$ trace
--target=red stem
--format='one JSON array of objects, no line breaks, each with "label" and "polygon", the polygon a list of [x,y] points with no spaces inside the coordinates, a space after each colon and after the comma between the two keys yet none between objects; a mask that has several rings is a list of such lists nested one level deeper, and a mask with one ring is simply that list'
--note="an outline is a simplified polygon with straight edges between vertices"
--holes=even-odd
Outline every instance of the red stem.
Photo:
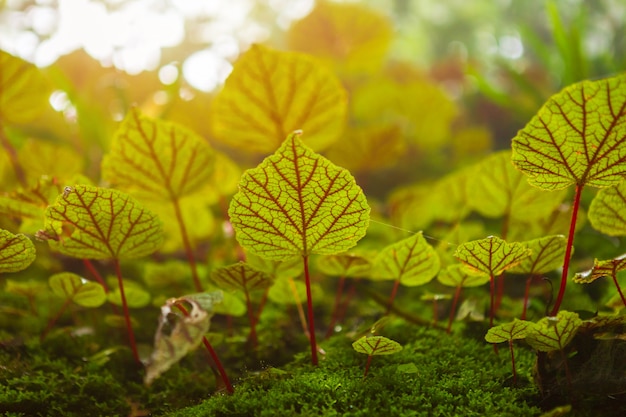
[{"label": "red stem", "polygon": [[65,300],[65,301],[55,316],[49,320],[46,327],[42,333],[40,337],[40,341],[44,341],[44,340],[49,332],[69,306],[71,303],[71,299],[69,298]]},{"label": "red stem", "polygon": [[523,309],[521,317],[521,320],[526,320],[527,306],[528,308],[529,298],[529,293],[531,284],[533,280],[533,275],[530,275],[527,279],[526,281],[524,297],[523,305]]},{"label": "red stem", "polygon": [[96,269],[93,264],[89,259],[83,259],[83,263],[88,270],[99,284],[103,287],[104,291],[108,294],[110,291],[105,281],[100,274]]},{"label": "red stem", "polygon": [[313,311],[312,297],[310,277],[308,263],[308,256],[303,256],[304,266],[305,278],[307,297],[308,320],[309,328],[309,335],[311,351],[312,359],[312,364],[316,366],[318,365],[317,348],[315,334],[314,316]]},{"label": "red stem", "polygon": [[368,359],[367,360],[365,369],[363,378],[367,378],[366,377],[369,371],[370,366],[373,356],[374,355],[368,355]]},{"label": "red stem", "polygon": [[328,339],[334,332],[335,323],[337,322],[337,315],[339,312],[339,306],[341,299],[345,282],[345,276],[341,276],[339,280],[338,286],[336,292],[334,303],[331,315],[331,320],[327,331],[325,335],[325,339]]},{"label": "red stem", "polygon": [[552,316],[556,316],[560,308],[565,292],[571,255],[572,251],[577,217],[579,207],[583,188],[583,184],[576,186],[575,196],[573,205],[567,244],[559,291],[555,304],[550,314]]},{"label": "red stem", "polygon": [[614,273],[612,274],[612,278],[620,296],[625,307],[626,307],[626,299],[623,293],[617,280],[617,275],[618,274]]},{"label": "red stem", "polygon": [[125,321],[127,329],[129,341],[134,358],[137,363],[141,363],[141,361],[137,349],[133,330],[129,312],[128,306],[125,295],[122,276],[121,271],[120,264],[118,259],[114,259],[114,264],[119,286],[123,309]]},{"label": "red stem", "polygon": [[389,314],[392,308],[394,300],[397,294],[398,289],[400,284],[400,280],[396,280],[389,299],[388,302],[387,309],[385,313],[385,316]]},{"label": "red stem", "polygon": [[265,306],[268,298],[270,287],[266,288],[259,303],[254,319],[255,319],[255,326],[257,325],[260,320],[260,317]]},{"label": "red stem", "polygon": [[494,301],[495,283],[495,279],[493,274],[490,274],[490,323],[489,328],[493,327],[493,321],[495,312],[494,311]]},{"label": "red stem", "polygon": [[249,340],[251,340],[253,346],[255,349],[258,345],[258,341],[256,331],[256,321],[249,294],[247,290],[248,289],[244,289],[245,299],[246,299],[247,313],[250,325]]},{"label": "red stem", "polygon": [[348,292],[341,305],[340,310],[337,315],[337,321],[341,322],[345,316],[348,306],[350,303],[356,292],[357,283],[361,279],[357,278],[358,279],[353,279],[349,288]]},{"label": "red stem", "polygon": [[494,312],[498,310],[500,307],[504,292],[504,272],[497,277],[497,295],[494,308]]},{"label": "red stem", "polygon": [[513,341],[511,338],[509,341],[509,347],[511,358],[512,365],[513,379],[513,383],[515,386],[517,382],[516,371],[515,362],[513,346]]},{"label": "red stem", "polygon": [[453,300],[449,317],[448,325],[446,330],[448,334],[451,332],[451,328],[456,310],[457,305],[459,300],[462,288],[461,284],[456,289]]},{"label": "red stem", "polygon": [[179,202],[177,198],[173,198],[172,203],[174,208],[175,214],[179,227],[186,255],[191,271],[196,291],[200,292],[204,291],[198,274],[196,263],[194,256],[192,247],[190,242],[182,213]]}]

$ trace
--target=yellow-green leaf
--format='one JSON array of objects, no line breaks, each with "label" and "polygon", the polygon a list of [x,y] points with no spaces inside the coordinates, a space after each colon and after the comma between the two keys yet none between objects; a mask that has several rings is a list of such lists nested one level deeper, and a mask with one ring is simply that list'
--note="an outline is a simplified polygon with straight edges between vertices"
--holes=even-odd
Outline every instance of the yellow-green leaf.
[{"label": "yellow-green leaf", "polygon": [[67,188],[46,211],[46,228],[38,232],[37,237],[48,241],[53,248],[64,254],[78,258],[93,259],[123,259],[140,257],[151,254],[159,248],[163,240],[162,224],[158,217],[141,206],[136,200],[120,191],[86,185],[78,185]]},{"label": "yellow-green leaf", "polygon": [[83,158],[79,152],[70,146],[65,146],[54,143],[48,141],[29,139],[20,148],[18,154],[18,160],[28,178],[38,179],[42,176],[46,176],[57,181],[65,181],[70,179],[75,176],[83,173],[85,163]]},{"label": "yellow-green leaf", "polygon": [[384,248],[376,258],[373,273],[374,279],[381,279],[398,280],[402,284],[408,286],[415,286],[422,285],[432,280],[439,270],[440,266],[439,258],[435,250],[427,243],[420,231],[412,236],[401,241],[390,245]]},{"label": "yellow-green leaf", "polygon": [[530,241],[522,242],[531,252],[530,256],[526,257],[518,264],[508,269],[508,271],[514,273],[537,274],[543,274],[554,270],[562,266],[565,254],[567,239],[562,235],[553,235],[551,236],[546,236],[536,239]]},{"label": "yellow-green leaf", "polygon": [[296,255],[305,256],[312,254],[332,254],[344,251],[354,246],[365,233],[369,222],[369,207],[362,191],[348,171],[334,165],[302,144],[296,132],[288,137],[275,153],[264,160],[258,167],[246,171],[241,179],[239,192],[232,199],[229,210],[230,220],[236,232],[236,238],[243,247],[259,256],[274,260],[286,260]]},{"label": "yellow-green leaf", "polygon": [[512,144],[513,152],[512,160],[516,167],[529,176],[530,183],[544,189],[556,190],[565,188],[573,184],[600,187],[608,187],[618,183],[626,176],[626,73],[614,77],[595,81],[584,81],[570,86],[551,97],[525,127],[515,137]]},{"label": "yellow-green leaf", "polygon": [[587,271],[575,274],[573,281],[577,283],[590,283],[600,278],[607,276],[612,278],[615,280],[618,272],[626,270],[626,253],[613,259],[607,260],[601,260],[595,259],[593,268]]},{"label": "yellow-green leaf", "polygon": [[546,352],[561,350],[573,339],[578,329],[583,324],[577,313],[565,311],[561,311],[555,316],[542,318],[528,329],[526,337],[526,342],[535,349]]},{"label": "yellow-green leaf", "polygon": [[355,351],[369,355],[388,355],[396,353],[402,350],[402,346],[397,342],[382,336],[363,336],[352,344]]},{"label": "yellow-green leaf", "polygon": [[65,299],[70,300],[83,307],[98,307],[103,304],[107,299],[103,286],[94,282],[90,282],[71,272],[64,272],[52,275],[49,279],[49,284],[54,294]]},{"label": "yellow-green leaf", "polygon": [[[141,308],[150,305],[151,297],[150,293],[143,288],[136,282],[125,280],[124,285],[124,291],[127,304],[129,308]],[[107,296],[108,301],[116,305],[121,306],[123,305],[121,296],[121,292],[117,283],[117,278],[111,277],[108,281],[113,290],[108,293]]]},{"label": "yellow-green leaf", "polygon": [[522,244],[516,242],[512,243],[508,243],[501,239],[495,236],[491,236],[484,239],[467,242],[459,245],[454,255],[458,260],[475,269],[493,276],[501,274],[505,270],[511,268],[519,263],[530,255],[531,251]]},{"label": "yellow-green leaf", "polygon": [[354,277],[363,277],[368,276],[372,268],[373,257],[370,255],[353,252],[348,252],[333,255],[329,255],[319,258],[317,265],[322,273],[333,276]]},{"label": "yellow-green leaf", "polygon": [[13,272],[17,272],[26,269],[36,258],[34,245],[30,239],[24,235],[20,234],[14,234],[4,229],[0,229],[0,273]]},{"label": "yellow-green leaf", "polygon": [[328,69],[308,56],[294,52],[280,52],[258,45],[254,45],[238,59],[231,74],[225,83],[223,90],[218,94],[213,103],[211,121],[215,137],[224,143],[243,150],[267,153],[275,151],[290,132],[301,128],[306,134],[306,144],[316,151],[322,150],[338,139],[343,129],[346,113],[346,93],[339,81]]},{"label": "yellow-green leaf", "polygon": [[31,186],[22,188],[10,193],[4,195],[0,195],[0,215],[20,219],[22,222],[20,230],[26,233],[34,233],[43,226],[44,215],[46,207],[53,202],[60,192],[60,187],[52,177],[45,176],[40,178],[37,183]]},{"label": "yellow-green leaf", "polygon": [[303,271],[303,263],[300,256],[296,256],[290,259],[284,261],[280,261],[265,259],[252,253],[246,253],[246,263],[254,268],[267,274],[274,279],[285,278],[296,278],[302,275]]},{"label": "yellow-green leaf", "polygon": [[485,340],[489,343],[499,343],[511,341],[517,339],[525,339],[529,329],[534,323],[523,320],[515,319],[513,321],[490,328],[485,336]]},{"label": "yellow-green leaf", "polygon": [[475,270],[467,268],[464,264],[452,264],[439,272],[437,279],[441,284],[452,287],[474,287],[486,284],[490,279],[489,275],[482,272],[476,272]]},{"label": "yellow-green leaf", "polygon": [[243,262],[219,268],[213,271],[211,277],[213,282],[220,288],[232,290],[242,290],[246,292],[268,288],[272,285],[272,279],[265,273],[254,268]]},{"label": "yellow-green leaf", "polygon": [[626,181],[622,181],[621,183],[613,187],[601,189],[592,201],[589,208],[588,217],[591,224],[595,229],[610,236],[626,236]]}]

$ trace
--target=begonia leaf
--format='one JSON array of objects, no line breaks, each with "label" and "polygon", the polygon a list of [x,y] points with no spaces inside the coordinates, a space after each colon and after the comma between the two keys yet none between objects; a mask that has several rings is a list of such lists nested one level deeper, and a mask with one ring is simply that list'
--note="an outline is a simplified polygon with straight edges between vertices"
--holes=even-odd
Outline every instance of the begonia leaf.
[{"label": "begonia leaf", "polygon": [[512,160],[516,167],[530,177],[529,182],[538,187],[550,190],[562,189],[574,184],[604,188],[620,183],[626,174],[626,74],[621,74],[610,78],[593,81],[583,81],[569,86],[551,97],[513,140],[512,145],[513,151]]},{"label": "begonia leaf", "polygon": [[63,272],[52,275],[49,279],[49,284],[54,294],[67,300],[70,300],[79,305],[85,307],[98,307],[106,302],[107,298],[103,286],[97,283],[86,281],[78,275],[70,272]]},{"label": "begonia leaf", "polygon": [[285,278],[296,278],[302,275],[303,271],[303,263],[301,257],[296,256],[284,261],[269,260],[258,256],[252,253],[246,253],[246,263],[256,269],[265,273],[274,279]]},{"label": "begonia leaf", "polygon": [[236,238],[245,249],[262,257],[274,260],[286,260],[298,255],[305,256],[312,254],[332,254],[344,251],[354,246],[365,233],[369,222],[369,207],[362,191],[348,171],[334,165],[302,144],[297,131],[288,137],[277,151],[262,162],[258,167],[246,171],[241,179],[239,192],[231,200],[229,211],[230,220],[236,232]]},{"label": "begonia leaf", "polygon": [[174,201],[197,191],[210,180],[214,162],[214,153],[207,141],[186,128],[170,122],[149,118],[143,115],[136,109],[132,109],[119,127],[112,141],[109,154],[105,156],[102,165],[103,178],[119,189],[156,201]]},{"label": "begonia leaf", "polygon": [[322,273],[333,276],[354,277],[364,277],[368,275],[372,268],[372,257],[367,255],[354,252],[347,252],[344,253],[329,255],[319,258],[317,265]]},{"label": "begonia leaf", "polygon": [[151,254],[159,248],[163,239],[162,223],[158,217],[143,207],[132,197],[119,191],[87,185],[77,185],[66,189],[46,211],[46,222],[45,229],[38,232],[37,237],[48,241],[53,248],[66,255],[87,259],[122,259],[135,258]]},{"label": "begonia leaf", "polygon": [[577,313],[565,311],[560,311],[557,316],[545,317],[530,326],[526,335],[526,342],[532,347],[540,351],[547,352],[561,350],[573,339],[578,329],[583,324]]},{"label": "begonia leaf", "polygon": [[[151,294],[138,283],[127,279],[124,279],[124,291],[127,304],[131,308],[142,308],[148,306],[151,301]],[[120,288],[119,289],[117,278],[113,277],[108,277],[108,284],[111,290],[107,295],[108,301],[116,305],[121,306],[123,305]]]},{"label": "begonia leaf", "polygon": [[479,271],[495,276],[516,265],[529,256],[531,251],[522,244],[515,242],[509,243],[495,236],[491,236],[483,239],[467,242],[460,245],[455,252],[454,256],[459,260],[469,266]]},{"label": "begonia leaf", "polygon": [[338,79],[331,71],[309,56],[295,52],[280,52],[258,45],[253,45],[249,50],[239,57],[221,92],[217,95],[212,104],[212,127],[216,139],[239,149],[267,153],[274,152],[291,131],[302,129],[306,134],[306,144],[316,151],[322,150],[338,139],[343,129],[347,105],[346,93]]},{"label": "begonia leaf", "polygon": [[514,273],[537,274],[543,274],[554,270],[562,266],[565,254],[567,241],[564,235],[553,235],[523,242],[523,243],[531,252],[530,256],[526,257],[518,264],[510,268],[508,271]]},{"label": "begonia leaf", "polygon": [[48,141],[29,139],[19,148],[18,155],[18,160],[28,178],[38,179],[39,177],[46,176],[50,178],[54,178],[57,182],[69,180],[75,176],[83,173],[85,163],[83,156],[71,147],[48,142]]},{"label": "begonia leaf", "polygon": [[398,280],[402,284],[408,286],[415,286],[422,285],[433,279],[439,270],[440,266],[439,258],[433,247],[427,243],[421,231],[410,237],[385,247],[378,255],[375,260],[373,275],[374,279],[381,279]]},{"label": "begonia leaf", "polygon": [[352,344],[355,351],[369,355],[387,355],[396,353],[402,350],[402,346],[397,342],[382,336],[363,336]]},{"label": "begonia leaf", "polygon": [[616,186],[600,190],[592,201],[589,208],[588,215],[589,220],[594,229],[610,236],[626,236],[626,181],[623,181]]},{"label": "begonia leaf", "polygon": [[272,285],[272,278],[263,272],[258,270],[243,262],[219,268],[213,271],[211,275],[212,281],[220,288],[232,290],[243,290],[246,292],[268,288]]},{"label": "begonia leaf", "polygon": [[533,323],[525,320],[514,319],[513,321],[490,328],[485,336],[485,340],[489,343],[499,343],[506,342],[517,339],[523,339],[525,338],[530,327],[533,326]]},{"label": "begonia leaf", "polygon": [[6,230],[0,228],[0,273],[14,272],[18,272],[25,269],[34,261],[36,256],[34,244],[29,238],[22,234],[14,234]]},{"label": "begonia leaf", "polygon": [[587,271],[578,273],[573,277],[573,281],[577,283],[590,283],[600,278],[608,276],[609,277],[615,278],[620,271],[626,270],[626,253],[613,259],[607,260],[601,260],[595,259],[593,268]]},{"label": "begonia leaf", "polygon": [[437,276],[437,279],[441,284],[452,287],[474,287],[483,285],[489,282],[490,278],[489,275],[483,272],[478,272],[472,269],[467,268],[464,264],[453,264],[441,270]]}]

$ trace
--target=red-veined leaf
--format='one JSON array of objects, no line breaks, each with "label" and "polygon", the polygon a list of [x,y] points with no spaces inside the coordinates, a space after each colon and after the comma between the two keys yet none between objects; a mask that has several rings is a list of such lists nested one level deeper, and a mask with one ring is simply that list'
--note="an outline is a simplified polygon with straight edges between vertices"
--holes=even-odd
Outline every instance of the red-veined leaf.
[{"label": "red-veined leaf", "polygon": [[558,350],[562,350],[572,340],[576,333],[582,322],[577,313],[565,311],[560,311],[557,316],[545,317],[540,320],[529,327],[526,337],[526,342],[532,347],[540,351],[547,352]]},{"label": "red-veined leaf", "polygon": [[22,234],[14,234],[4,229],[0,229],[0,273],[13,272],[17,272],[25,269],[34,261],[36,256],[34,244],[29,238]]},{"label": "red-veined leaf", "polygon": [[469,266],[479,271],[495,276],[516,265],[529,256],[531,251],[522,244],[516,242],[512,243],[508,243],[501,239],[495,236],[491,236],[484,239],[472,241],[459,245],[454,255],[459,260]]}]

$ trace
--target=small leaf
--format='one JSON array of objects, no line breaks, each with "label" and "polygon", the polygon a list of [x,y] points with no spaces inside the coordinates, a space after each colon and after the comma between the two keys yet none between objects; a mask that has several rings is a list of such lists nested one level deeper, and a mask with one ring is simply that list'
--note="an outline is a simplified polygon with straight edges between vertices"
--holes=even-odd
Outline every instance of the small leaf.
[{"label": "small leaf", "polygon": [[18,272],[25,269],[34,261],[36,256],[34,245],[30,239],[24,235],[20,234],[14,234],[4,229],[0,229],[0,273],[14,272]]},{"label": "small leaf", "polygon": [[578,329],[582,325],[582,321],[579,317],[578,314],[566,311],[561,311],[554,317],[545,317],[532,325],[528,330],[526,337],[526,342],[532,347],[540,351],[547,352],[558,350],[562,350],[574,337]]},{"label": "small leaf", "polygon": [[355,351],[369,355],[387,355],[396,353],[402,350],[402,346],[398,343],[392,340],[382,336],[363,336],[352,344]]},{"label": "small leaf", "polygon": [[626,236],[626,181],[623,181],[615,187],[606,188],[600,190],[592,201],[589,208],[588,217],[593,227],[597,230],[610,236]]},{"label": "small leaf", "polygon": [[10,217],[17,218],[21,220],[20,230],[25,233],[29,232],[34,233],[43,226],[44,215],[46,208],[56,199],[61,189],[52,177],[45,176],[38,179],[36,184],[0,196],[0,215]]},{"label": "small leaf", "polygon": [[243,262],[219,268],[213,271],[211,277],[213,282],[219,287],[224,289],[239,290],[243,290],[246,292],[268,288],[272,285],[272,279],[266,274],[258,270]]},{"label": "small leaf", "polygon": [[452,287],[474,287],[483,285],[489,282],[490,278],[489,275],[482,272],[478,272],[469,268],[462,264],[453,264],[440,271],[436,278],[441,284]]},{"label": "small leaf", "polygon": [[239,57],[221,92],[217,95],[212,104],[212,123],[213,131],[217,139],[227,144],[243,150],[267,153],[274,152],[289,133],[297,129],[305,130],[307,145],[318,151],[327,147],[338,138],[343,129],[347,104],[346,93],[341,84],[331,71],[307,55],[294,52],[280,52],[258,45],[254,45],[245,53]]},{"label": "small leaf", "polygon": [[18,160],[28,177],[34,179],[38,179],[43,176],[54,178],[55,181],[66,181],[84,172],[84,157],[76,150],[70,146],[53,143],[48,141],[29,139],[20,147],[18,154]]},{"label": "small leaf", "polygon": [[544,274],[557,269],[562,266],[565,254],[567,241],[565,237],[561,235],[551,235],[529,241],[522,242],[531,252],[530,256],[525,258],[518,264],[510,268],[508,271],[514,273],[537,274]]},{"label": "small leaf", "polygon": [[[151,294],[143,288],[136,282],[125,280],[124,285],[124,291],[128,307],[133,308],[142,308],[148,306],[151,300]],[[118,306],[122,306],[121,292],[117,284],[117,278],[112,278],[108,280],[109,282],[109,286],[114,289],[107,294],[108,301]]]},{"label": "small leaf", "polygon": [[593,268],[585,272],[576,273],[573,279],[574,282],[579,283],[590,283],[600,278],[608,276],[609,277],[616,277],[618,272],[626,270],[626,253],[613,259],[600,261],[595,258]]},{"label": "small leaf", "polygon": [[252,253],[246,253],[246,263],[254,268],[267,274],[274,279],[287,278],[295,278],[301,276],[303,273],[303,264],[301,256],[296,256],[284,261],[279,261],[264,259]]},{"label": "small leaf", "polygon": [[375,265],[373,275],[375,279],[385,279],[398,280],[402,284],[408,286],[413,286],[422,285],[433,279],[439,270],[440,266],[439,257],[433,248],[427,243],[421,231],[412,236],[394,244],[388,246],[380,252],[375,261]]},{"label": "small leaf", "polygon": [[259,256],[273,260],[286,260],[298,255],[305,256],[312,254],[333,254],[352,248],[365,233],[369,222],[369,207],[362,191],[348,171],[341,169],[303,145],[296,132],[288,137],[276,153],[267,158],[256,168],[246,171],[241,180],[239,192],[232,199],[229,210],[230,220],[236,232],[236,238],[243,247]]},{"label": "small leaf", "polygon": [[75,274],[70,272],[64,272],[52,275],[49,279],[49,284],[54,294],[62,298],[70,300],[83,307],[98,307],[105,303],[107,298],[103,286],[97,283],[87,281]]},{"label": "small leaf", "polygon": [[372,257],[364,254],[354,253],[347,252],[349,253],[344,253],[329,255],[319,258],[317,265],[322,273],[333,276],[354,277],[364,277],[368,275],[372,268]]},{"label": "small leaf", "polygon": [[501,239],[495,236],[491,236],[484,239],[472,241],[459,245],[454,255],[458,260],[475,269],[493,276],[501,274],[505,270],[511,268],[519,263],[530,255],[531,251],[521,244],[516,242],[512,243],[508,243]]},{"label": "small leaf", "polygon": [[563,189],[573,184],[600,187],[608,187],[620,183],[626,174],[626,73],[614,77],[595,81],[584,81],[571,85],[550,98],[526,126],[515,137],[512,144],[513,152],[512,160],[516,167],[530,177],[529,182],[538,187],[550,190]]},{"label": "small leaf", "polygon": [[507,342],[516,339],[522,339],[526,338],[527,333],[530,327],[535,324],[524,320],[514,319],[514,321],[490,328],[485,336],[485,340],[489,343],[498,343]]},{"label": "small leaf", "polygon": [[124,259],[140,257],[153,253],[160,247],[163,237],[162,226],[160,220],[131,197],[119,191],[84,185],[67,188],[46,211],[46,225],[44,230],[38,232],[37,236],[48,241],[53,248],[69,256],[88,259]]}]

